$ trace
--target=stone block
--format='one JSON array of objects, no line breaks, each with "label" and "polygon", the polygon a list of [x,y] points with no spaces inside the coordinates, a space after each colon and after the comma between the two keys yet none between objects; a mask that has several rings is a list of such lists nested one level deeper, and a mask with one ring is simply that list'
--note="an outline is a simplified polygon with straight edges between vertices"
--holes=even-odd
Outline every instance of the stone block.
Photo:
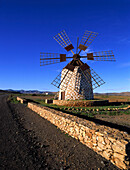
[{"label": "stone block", "polygon": [[113,143],[113,145],[116,141],[116,139],[112,137],[108,137],[109,141]]},{"label": "stone block", "polygon": [[103,143],[101,144],[105,144],[104,139],[104,137],[100,136],[98,136],[98,142]]},{"label": "stone block", "polygon": [[127,153],[126,152],[125,145],[124,148],[119,145],[115,145],[117,144],[113,145],[112,144],[112,149],[116,152],[123,154]]},{"label": "stone block", "polygon": [[114,152],[113,157],[116,158],[117,158],[123,161],[125,160],[125,155],[123,155],[119,153]]},{"label": "stone block", "polygon": [[50,104],[48,103],[53,103],[53,100],[45,99],[45,103]]},{"label": "stone block", "polygon": [[106,149],[105,145],[99,142],[97,144],[102,150]]},{"label": "stone block", "polygon": [[108,149],[111,149],[112,151],[112,145],[109,145],[109,144],[105,146],[107,150]]},{"label": "stone block", "polygon": [[99,150],[100,152],[104,150],[98,146],[96,147],[98,152]]},{"label": "stone block", "polygon": [[104,157],[108,160],[112,159],[111,158],[112,153],[111,152],[103,151],[103,153],[102,153]]},{"label": "stone block", "polygon": [[92,134],[88,132],[86,132],[86,136],[88,136],[88,138],[92,139],[90,138],[92,138]]},{"label": "stone block", "polygon": [[84,141],[82,136],[80,136],[78,137],[79,141]]},{"label": "stone block", "polygon": [[95,132],[96,135],[99,136],[103,136],[105,135],[99,132]]},{"label": "stone block", "polygon": [[118,158],[114,158],[115,165],[119,167],[121,169],[127,169],[127,167],[125,163],[123,162]]}]

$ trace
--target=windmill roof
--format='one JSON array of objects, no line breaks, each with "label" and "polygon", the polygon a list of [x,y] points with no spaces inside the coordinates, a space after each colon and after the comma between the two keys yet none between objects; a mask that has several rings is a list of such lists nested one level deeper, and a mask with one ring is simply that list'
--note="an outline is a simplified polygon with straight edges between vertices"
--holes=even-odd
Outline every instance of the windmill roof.
[{"label": "windmill roof", "polygon": [[[77,60],[74,59],[68,63],[64,68],[68,69],[72,71],[73,71],[76,66],[80,66],[81,67],[85,70],[86,69],[90,68],[89,67],[85,62],[85,64],[80,60],[79,59]],[[85,69],[84,68],[85,65]]]}]

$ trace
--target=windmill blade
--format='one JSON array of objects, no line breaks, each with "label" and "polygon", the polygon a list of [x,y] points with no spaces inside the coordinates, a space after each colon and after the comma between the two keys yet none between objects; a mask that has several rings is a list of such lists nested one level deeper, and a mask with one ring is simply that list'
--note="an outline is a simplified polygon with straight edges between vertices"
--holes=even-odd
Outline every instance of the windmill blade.
[{"label": "windmill blade", "polygon": [[69,38],[64,30],[62,31],[55,36],[53,37],[66,51],[70,51],[74,54],[75,53],[71,50],[73,49],[74,49],[74,48]]},{"label": "windmill blade", "polygon": [[87,81],[88,82],[86,85],[88,86],[88,84],[89,82],[89,84],[90,89],[92,86],[93,89],[97,89],[95,88],[99,87],[105,83],[103,80],[104,79],[100,79],[102,78],[91,68],[89,69],[83,70],[81,69],[82,74],[83,74]]},{"label": "windmill blade", "polygon": [[108,51],[104,51],[98,52],[94,52],[94,60],[97,61],[115,61],[115,58],[112,50]]},{"label": "windmill blade", "polygon": [[[81,68],[81,71],[84,76],[83,83],[84,81],[89,88],[92,88],[92,75],[91,77],[90,69],[82,70]],[[87,81],[87,82],[86,83],[86,81]]]},{"label": "windmill blade", "polygon": [[[90,74],[84,72],[82,68],[80,66],[79,72],[77,72],[75,84],[75,90],[78,94],[79,93],[83,90],[82,89],[88,90],[86,91],[91,91],[92,89],[92,83]],[[90,71],[88,67],[88,73]]]},{"label": "windmill blade", "polygon": [[81,58],[87,58],[87,60],[103,61],[115,61],[115,58],[112,50],[110,51],[104,51],[91,53],[87,53],[87,56],[81,56]]},{"label": "windmill blade", "polygon": [[51,53],[40,53],[40,66],[42,66],[52,64],[58,63],[66,61],[66,58],[74,58],[72,57],[66,57],[66,54]]},{"label": "windmill blade", "polygon": [[98,34],[98,33],[86,30],[82,38],[78,48],[80,49],[79,53],[78,53],[79,55],[81,51],[84,50],[84,52],[96,37]]},{"label": "windmill blade", "polygon": [[90,75],[92,78],[92,83],[93,89],[97,89],[95,88],[99,87],[105,83],[103,80],[104,79],[100,79],[102,78],[91,68],[90,67],[91,75]]},{"label": "windmill blade", "polygon": [[66,90],[66,89],[73,74],[73,72],[67,69],[63,69],[61,73],[60,71],[60,74],[55,78],[51,84],[57,87],[58,88],[60,88],[62,90]]}]

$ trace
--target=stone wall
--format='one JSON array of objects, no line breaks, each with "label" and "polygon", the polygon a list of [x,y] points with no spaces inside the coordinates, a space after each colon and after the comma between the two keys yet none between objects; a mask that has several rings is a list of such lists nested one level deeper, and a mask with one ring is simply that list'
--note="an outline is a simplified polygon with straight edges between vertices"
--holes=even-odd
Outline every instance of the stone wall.
[{"label": "stone wall", "polygon": [[85,107],[88,106],[103,106],[108,104],[110,102],[107,100],[94,100],[96,101],[92,100],[94,101],[88,100],[68,100],[70,101],[62,100],[53,100],[53,104],[59,105],[70,106],[82,106],[80,107],[85,106]]},{"label": "stone wall", "polygon": [[23,103],[21,104],[26,103],[27,103],[26,99],[25,99],[18,97],[17,96],[17,100],[21,102],[19,103]]},{"label": "stone wall", "polygon": [[129,135],[125,132],[105,126],[101,125],[98,125],[93,122],[79,118],[75,116],[64,113],[60,111],[56,111],[56,110],[41,106],[32,103],[28,103],[28,107],[37,113],[41,116],[46,119],[66,133],[70,135],[81,142],[85,145],[92,149],[99,154],[109,160],[114,164],[121,169],[128,169],[129,165],[130,151],[130,135]]},{"label": "stone wall", "polygon": [[53,103],[53,100],[49,99],[45,99],[45,103],[50,104],[48,103]]}]

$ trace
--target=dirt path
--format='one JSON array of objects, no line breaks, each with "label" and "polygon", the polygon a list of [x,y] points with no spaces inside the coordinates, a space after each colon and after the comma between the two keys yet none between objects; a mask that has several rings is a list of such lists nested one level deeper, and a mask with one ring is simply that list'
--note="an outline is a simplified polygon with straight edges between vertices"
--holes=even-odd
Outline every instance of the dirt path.
[{"label": "dirt path", "polygon": [[0,169],[9,169],[13,170],[16,169],[20,170],[21,169],[36,170],[43,169],[47,170],[52,169],[60,170],[67,169],[78,170],[99,169],[97,168],[106,169],[119,169],[105,159],[100,156],[93,151],[82,144],[76,140],[66,135],[49,122],[27,108],[23,105],[19,104],[16,105],[7,103],[7,96],[1,94],[0,99]]}]

